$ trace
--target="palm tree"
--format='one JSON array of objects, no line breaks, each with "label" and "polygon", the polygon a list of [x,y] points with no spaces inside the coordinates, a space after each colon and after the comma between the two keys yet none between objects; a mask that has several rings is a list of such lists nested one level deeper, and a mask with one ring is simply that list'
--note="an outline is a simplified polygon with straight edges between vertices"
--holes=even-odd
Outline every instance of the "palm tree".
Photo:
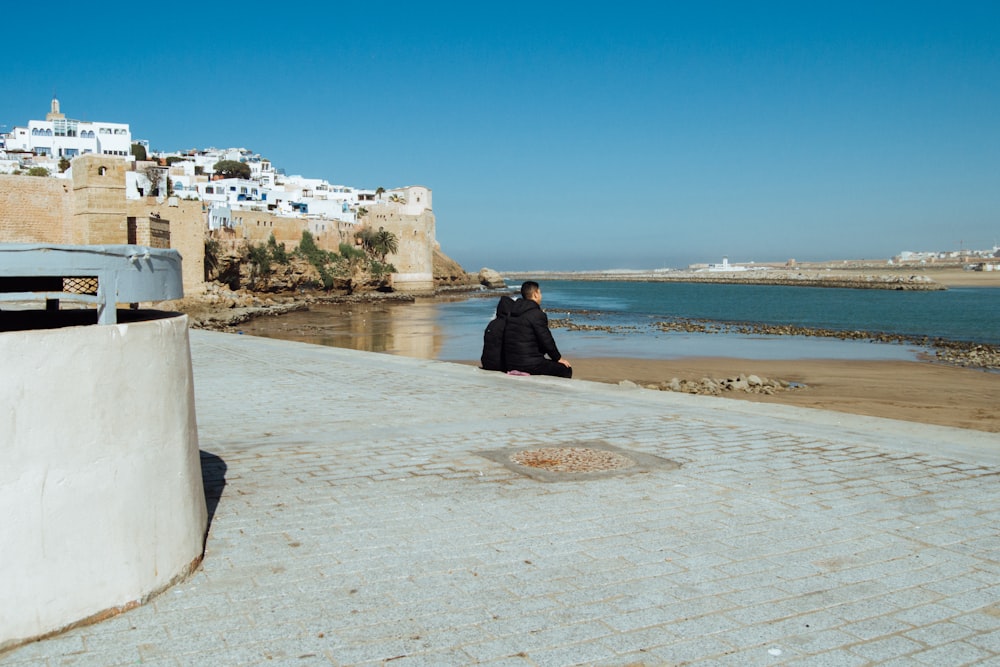
[{"label": "palm tree", "polygon": [[384,188],[380,186],[376,189],[375,194],[378,199],[381,199],[382,194],[384,194],[385,190]]},{"label": "palm tree", "polygon": [[373,252],[379,256],[380,262],[385,263],[386,255],[398,252],[398,239],[395,234],[380,227],[378,232],[373,235],[374,237],[372,245]]},{"label": "palm tree", "polygon": [[371,256],[375,256],[376,235],[370,228],[364,228],[356,234],[356,240],[361,246],[367,255]]}]

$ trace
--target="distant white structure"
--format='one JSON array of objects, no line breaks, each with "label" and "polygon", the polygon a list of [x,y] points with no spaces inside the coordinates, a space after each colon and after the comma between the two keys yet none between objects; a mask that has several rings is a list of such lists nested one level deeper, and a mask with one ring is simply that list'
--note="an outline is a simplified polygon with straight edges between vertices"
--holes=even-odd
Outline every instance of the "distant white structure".
[{"label": "distant white structure", "polygon": [[730,264],[727,256],[723,256],[721,264],[709,264],[708,269],[707,270],[711,272],[728,272],[745,271],[749,270],[748,267],[741,265],[736,265]]},{"label": "distant white structure", "polygon": [[922,263],[931,263],[941,260],[956,260],[967,263],[979,260],[989,260],[1000,256],[1000,246],[995,245],[989,249],[967,249],[943,251],[927,251],[923,252],[903,251],[893,259],[898,263],[907,264]]},{"label": "distant white structure", "polygon": [[51,102],[50,111],[44,120],[31,120],[26,127],[14,127],[4,138],[5,149],[8,153],[23,151],[56,159],[64,157],[70,159],[77,156],[90,153],[131,158],[131,133],[128,124],[118,123],[81,121],[67,118],[60,111],[59,101],[54,97]]}]

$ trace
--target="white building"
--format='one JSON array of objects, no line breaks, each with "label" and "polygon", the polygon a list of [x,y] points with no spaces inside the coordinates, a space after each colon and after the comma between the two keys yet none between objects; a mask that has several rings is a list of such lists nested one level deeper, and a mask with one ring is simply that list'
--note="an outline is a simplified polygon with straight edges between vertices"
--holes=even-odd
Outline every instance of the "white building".
[{"label": "white building", "polygon": [[59,101],[53,97],[50,111],[44,120],[30,120],[27,127],[15,127],[5,138],[6,150],[11,151],[28,151],[56,159],[64,157],[69,158],[84,154],[114,155],[131,158],[131,133],[128,124],[103,122],[93,122],[68,119],[59,111]]},{"label": "white building", "polygon": [[711,272],[737,272],[746,271],[749,269],[745,265],[735,264],[730,264],[727,256],[723,256],[721,264],[709,264],[709,265],[707,270]]}]

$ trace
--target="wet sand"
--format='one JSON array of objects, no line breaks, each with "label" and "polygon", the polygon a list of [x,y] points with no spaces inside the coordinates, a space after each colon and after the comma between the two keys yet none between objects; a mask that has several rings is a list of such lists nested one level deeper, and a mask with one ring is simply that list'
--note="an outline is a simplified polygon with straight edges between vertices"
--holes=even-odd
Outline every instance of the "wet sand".
[{"label": "wet sand", "polygon": [[706,377],[716,379],[746,374],[801,383],[807,386],[776,393],[772,396],[725,391],[723,398],[782,404],[1000,433],[1000,373],[962,368],[929,362],[814,360],[748,360],[717,358],[689,358],[677,360],[659,360],[612,358],[572,359],[575,378],[615,383],[628,379],[642,386],[669,382],[672,378],[696,380]]}]

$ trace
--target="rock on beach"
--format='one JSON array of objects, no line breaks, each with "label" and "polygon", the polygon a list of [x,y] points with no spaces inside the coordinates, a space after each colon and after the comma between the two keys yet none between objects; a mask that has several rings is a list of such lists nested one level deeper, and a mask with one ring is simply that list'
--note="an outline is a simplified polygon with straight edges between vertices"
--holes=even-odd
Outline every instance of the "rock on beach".
[{"label": "rock on beach", "polygon": [[506,287],[505,281],[502,275],[498,272],[492,269],[483,267],[478,274],[478,280],[480,284],[490,289],[501,289]]},{"label": "rock on beach", "polygon": [[[674,377],[669,381],[646,385],[646,389],[653,389],[663,391],[670,391],[693,394],[718,396],[728,392],[738,392],[770,395],[777,392],[802,387],[783,380],[763,378],[753,374],[749,375],[740,374],[734,377],[718,378],[703,377],[699,380],[685,380]],[[619,383],[625,386],[639,386],[628,380]]]}]

